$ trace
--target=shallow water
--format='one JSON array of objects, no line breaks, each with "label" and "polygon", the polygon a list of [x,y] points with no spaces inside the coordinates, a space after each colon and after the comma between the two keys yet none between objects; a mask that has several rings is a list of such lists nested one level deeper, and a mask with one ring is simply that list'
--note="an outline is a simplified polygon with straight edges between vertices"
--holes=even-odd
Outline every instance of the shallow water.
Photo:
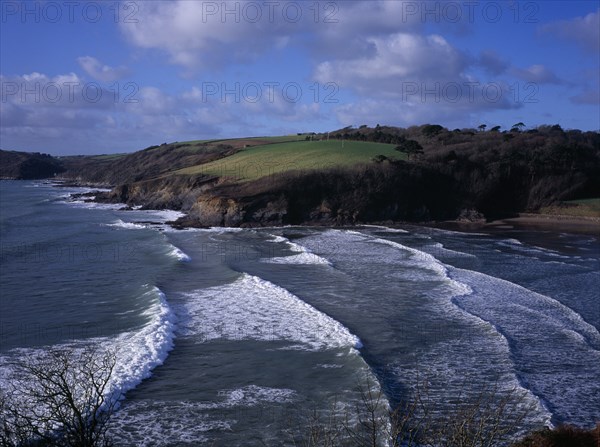
[{"label": "shallow water", "polygon": [[223,229],[176,231],[163,223],[175,216],[169,212],[119,211],[119,207],[70,202],[66,196],[75,190],[37,182],[0,182],[1,200],[0,356],[5,360],[53,345],[90,343],[118,351],[117,375],[112,386],[126,393],[113,427],[118,445],[196,445],[200,444],[257,445],[284,443],[297,412],[354,405],[358,398],[357,385],[369,377],[376,379],[392,404],[411,398],[423,380],[440,418],[460,402],[487,389],[518,390],[531,408],[524,428],[567,422],[590,427],[600,419],[600,333],[600,258],[597,237],[562,234],[549,250],[543,242],[551,235],[519,231],[508,234],[471,234],[411,226],[399,230],[367,225],[350,230],[294,227],[253,230]]}]

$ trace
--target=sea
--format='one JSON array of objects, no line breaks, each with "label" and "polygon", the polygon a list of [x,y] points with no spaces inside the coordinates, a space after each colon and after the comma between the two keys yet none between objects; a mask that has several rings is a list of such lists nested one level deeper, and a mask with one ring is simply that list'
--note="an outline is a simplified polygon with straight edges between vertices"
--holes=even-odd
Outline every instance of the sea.
[{"label": "sea", "polygon": [[567,424],[590,428],[600,421],[600,236],[510,228],[489,232],[463,232],[417,226],[332,228],[312,227],[175,229],[166,223],[181,215],[174,211],[125,210],[122,205],[94,204],[71,195],[91,190],[38,181],[0,181],[0,386],[7,386],[12,361],[55,348],[93,346],[116,353],[116,364],[110,387],[122,396],[110,427],[116,446],[293,445],[306,427],[304,415],[351,414],[363,397],[365,386],[378,389],[390,408],[417,398],[426,403],[431,417],[442,420],[465,403],[489,393],[518,395],[520,408],[528,408],[519,431]]}]

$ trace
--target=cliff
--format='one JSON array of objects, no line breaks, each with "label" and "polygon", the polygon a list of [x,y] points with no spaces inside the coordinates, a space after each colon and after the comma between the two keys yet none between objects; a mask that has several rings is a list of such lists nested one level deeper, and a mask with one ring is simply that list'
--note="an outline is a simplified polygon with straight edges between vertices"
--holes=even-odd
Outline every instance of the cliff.
[{"label": "cliff", "polygon": [[[259,138],[164,144],[130,154],[60,158],[61,178],[79,183],[111,185],[111,192],[96,195],[99,201],[116,202],[156,209],[177,209],[188,215],[177,223],[182,226],[264,226],[298,224],[343,225],[374,222],[405,221],[421,222],[454,219],[474,220],[515,216],[519,212],[533,212],[563,201],[600,197],[600,136],[597,132],[565,131],[558,126],[541,126],[526,132],[478,132],[468,129],[450,131],[434,124],[405,129],[388,127],[344,129],[327,134],[290,137]],[[407,156],[398,150],[406,147],[421,149]],[[22,162],[10,166],[28,166]]]}]

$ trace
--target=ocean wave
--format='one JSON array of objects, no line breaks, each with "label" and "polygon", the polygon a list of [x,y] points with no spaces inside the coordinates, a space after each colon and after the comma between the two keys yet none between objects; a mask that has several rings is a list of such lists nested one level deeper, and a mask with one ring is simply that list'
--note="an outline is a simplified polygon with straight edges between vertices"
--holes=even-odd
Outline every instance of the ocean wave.
[{"label": "ocean wave", "polygon": [[185,295],[186,302],[183,308],[179,328],[182,336],[191,336],[207,341],[219,339],[236,340],[248,339],[266,341],[288,341],[287,349],[320,350],[342,348],[346,347],[358,349],[362,346],[359,339],[340,323],[310,305],[286,290],[261,278],[244,273],[241,277],[231,284],[200,290]]},{"label": "ocean wave", "polygon": [[[450,268],[430,254],[396,242],[351,230],[327,230],[326,240],[339,246],[340,255],[353,257],[354,252],[360,253],[364,263],[374,262],[402,266],[391,275],[395,280],[431,283],[432,287],[422,293],[432,299],[439,310],[447,320],[461,321],[462,333],[457,337],[450,336],[448,342],[442,338],[415,354],[416,364],[400,364],[392,361],[386,368],[394,373],[393,383],[418,384],[420,380],[428,380],[430,397],[441,401],[460,397],[460,393],[479,393],[490,386],[489,379],[496,380],[499,393],[516,389],[535,410],[532,414],[532,423],[542,421],[549,426],[552,415],[536,395],[520,383],[517,373],[518,367],[512,361],[509,341],[499,329],[489,322],[461,308],[454,300],[459,299],[468,301],[475,292],[470,283],[451,274]],[[384,245],[397,250],[389,252],[381,248],[377,249],[375,245]],[[469,383],[465,382],[465,377],[469,377]],[[366,248],[371,243],[373,248]]]},{"label": "ocean wave", "polygon": [[473,254],[450,249],[444,246],[442,243],[436,242],[436,243],[423,247],[433,251],[435,255],[439,255],[451,257],[458,257],[477,258],[477,256]]},{"label": "ocean wave", "polygon": [[266,263],[281,264],[304,264],[327,265],[331,266],[331,263],[326,259],[313,253],[308,249],[281,236],[271,235],[272,239],[266,242],[279,243],[285,243],[290,251],[298,253],[294,255],[271,257],[262,259],[261,261]]},{"label": "ocean wave", "polygon": [[164,362],[173,346],[175,327],[175,317],[167,302],[164,294],[156,286],[146,286],[145,297],[151,304],[143,314],[149,321],[138,330],[128,331],[113,337],[104,337],[70,342],[43,348],[20,348],[12,350],[0,358],[0,386],[5,381],[10,380],[13,373],[11,364],[15,359],[28,357],[33,358],[41,355],[49,349],[56,349],[69,351],[76,355],[91,347],[100,355],[106,353],[115,354],[115,365],[109,382],[104,395],[109,399],[121,399],[124,394],[137,386],[144,380],[151,376],[152,370]]},{"label": "ocean wave", "polygon": [[366,228],[371,228],[382,231],[386,232],[395,233],[402,233],[409,234],[410,232],[406,230],[402,229],[394,228],[378,225],[370,225],[366,224],[360,226]]},{"label": "ocean wave", "polygon": [[374,237],[373,242],[388,245],[408,252],[411,254],[410,263],[423,269],[432,271],[450,283],[454,292],[452,296],[468,295],[472,293],[472,289],[466,284],[452,279],[448,274],[448,270],[445,265],[438,260],[433,256],[423,251],[418,250],[393,241]]},{"label": "ocean wave", "polygon": [[167,439],[173,445],[196,446],[210,441],[210,435],[220,432],[230,432],[236,421],[232,419],[224,418],[222,414],[212,416],[203,402],[143,400],[138,402],[126,402],[111,420],[108,433],[114,437],[115,446],[155,447]]},{"label": "ocean wave", "polygon": [[238,406],[253,406],[263,402],[274,403],[279,403],[290,402],[295,398],[296,394],[295,390],[277,388],[263,387],[254,385],[250,385],[237,389],[220,391],[219,395],[224,398],[224,402],[218,405],[223,407]]},{"label": "ocean wave", "polygon": [[186,214],[180,211],[172,210],[139,210],[135,213],[141,213],[153,216],[158,218],[164,222],[174,221],[180,218],[185,216]]},{"label": "ocean wave", "polygon": [[111,384],[122,393],[134,388],[145,379],[151,376],[152,370],[163,363],[172,349],[175,335],[176,318],[169,305],[163,292],[155,286],[147,286],[151,288],[144,294],[153,302],[142,314],[150,319],[140,330],[122,333],[115,339],[111,339],[108,348],[117,354],[117,363],[115,367],[115,376]]},{"label": "ocean wave", "polygon": [[[532,391],[552,411],[554,423],[566,421],[580,425],[592,425],[600,416],[600,399],[596,389],[600,378],[597,366],[600,362],[600,335],[597,329],[585,321],[581,315],[554,299],[505,280],[474,271],[452,268],[452,275],[469,284],[475,292],[470,296],[457,298],[456,303],[463,309],[489,323],[508,340],[517,375],[523,386]],[[587,406],[582,406],[582,402],[587,402]]]},{"label": "ocean wave", "polygon": [[120,219],[118,219],[118,220],[112,223],[105,225],[107,226],[126,229],[147,229],[146,225],[142,224],[143,223],[130,222],[126,222]]},{"label": "ocean wave", "polygon": [[[111,421],[110,433],[115,435],[116,445],[156,446],[158,441],[167,439],[172,443],[180,443],[186,445],[195,445],[210,441],[210,435],[221,432],[231,432],[238,421],[234,419],[242,408],[249,408],[264,404],[276,404],[292,402],[296,397],[296,392],[290,389],[265,387],[254,385],[250,385],[239,388],[218,391],[219,400],[212,402],[171,401],[146,400],[139,402],[127,402]],[[257,410],[256,415],[260,415],[262,410]],[[246,415],[250,414],[246,409]]]},{"label": "ocean wave", "polygon": [[168,255],[180,261],[185,262],[189,262],[191,261],[191,257],[182,251],[182,250],[175,246],[171,244],[169,244],[171,248],[169,252],[168,251]]},{"label": "ocean wave", "polygon": [[[594,395],[593,389],[600,377],[592,372],[595,368],[591,365],[600,363],[600,335],[595,327],[585,321],[578,313],[554,299],[531,291],[514,283],[477,272],[446,266],[429,254],[391,241],[381,240],[379,242],[412,252],[411,261],[452,281],[451,302],[463,311],[490,325],[506,344],[505,350],[511,360],[514,379],[505,378],[503,387],[513,387],[517,384],[530,395],[528,400],[536,405],[537,411],[548,426],[553,418],[573,420],[571,415],[578,413],[573,406],[581,407],[579,403],[585,401],[584,395]],[[589,371],[589,378],[583,386],[580,379],[572,377],[570,363],[578,363],[577,371]],[[539,365],[551,365],[563,356],[565,360],[560,367],[550,367],[552,381]],[[598,418],[600,414],[578,410],[583,417]],[[521,248],[520,242],[508,241],[507,243]],[[537,327],[535,331],[529,330],[533,324]],[[435,356],[442,357],[437,349]],[[585,423],[582,418],[577,423]],[[573,384],[566,387],[567,382]]]},{"label": "ocean wave", "polygon": [[92,202],[85,200],[75,199],[77,200],[70,199],[66,199],[63,203],[74,206],[84,208],[106,210],[112,210],[114,211],[119,210],[125,205],[121,204],[116,204],[102,203]]}]

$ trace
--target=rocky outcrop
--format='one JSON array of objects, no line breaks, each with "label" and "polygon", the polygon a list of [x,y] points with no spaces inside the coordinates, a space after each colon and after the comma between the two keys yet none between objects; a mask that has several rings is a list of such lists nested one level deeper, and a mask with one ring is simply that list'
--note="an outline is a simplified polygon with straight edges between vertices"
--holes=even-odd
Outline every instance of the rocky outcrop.
[{"label": "rocky outcrop", "polygon": [[210,176],[197,176],[173,175],[150,180],[124,184],[116,187],[109,192],[98,194],[96,200],[100,202],[117,203],[124,203],[130,206],[141,206],[145,209],[160,209],[189,210],[201,195],[218,182],[217,178]]},{"label": "rocky outcrop", "polygon": [[216,197],[199,198],[189,211],[188,217],[196,221],[199,226],[215,226],[238,227],[244,220],[245,212],[238,202],[232,199],[228,199]]}]

